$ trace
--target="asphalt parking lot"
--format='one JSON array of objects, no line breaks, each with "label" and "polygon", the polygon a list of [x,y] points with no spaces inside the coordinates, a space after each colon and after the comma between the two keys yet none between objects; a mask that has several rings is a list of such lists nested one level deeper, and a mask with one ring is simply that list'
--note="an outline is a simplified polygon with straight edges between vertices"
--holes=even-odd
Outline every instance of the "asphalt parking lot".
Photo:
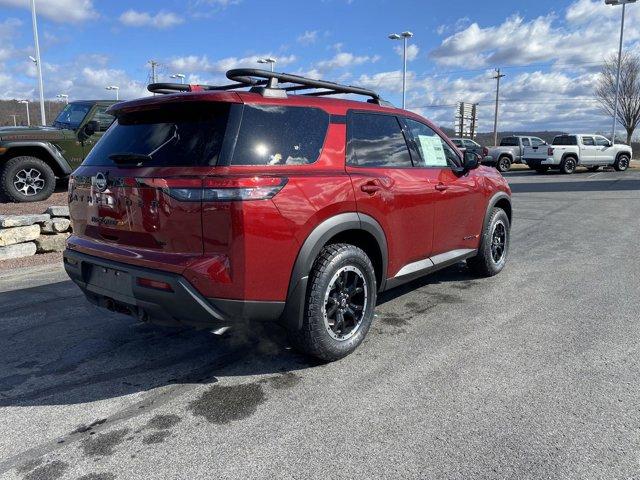
[{"label": "asphalt parking lot", "polygon": [[504,273],[491,279],[475,279],[460,265],[382,296],[369,338],[354,355],[331,365],[314,364],[289,349],[277,330],[264,332],[262,336],[236,333],[220,339],[205,332],[157,328],[91,307],[58,266],[2,273],[0,291],[0,477],[8,479],[69,479],[102,480],[226,478],[640,478],[640,313],[640,261],[637,250],[640,231],[640,171],[540,175],[524,170],[507,174],[514,193],[514,223],[510,261]]}]

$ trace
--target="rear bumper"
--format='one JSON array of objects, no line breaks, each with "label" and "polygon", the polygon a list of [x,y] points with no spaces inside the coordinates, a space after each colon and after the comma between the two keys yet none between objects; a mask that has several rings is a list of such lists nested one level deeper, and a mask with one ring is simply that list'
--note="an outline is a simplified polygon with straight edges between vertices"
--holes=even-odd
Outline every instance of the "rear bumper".
[{"label": "rear bumper", "polygon": [[543,166],[550,166],[557,165],[555,159],[552,157],[551,157],[543,159],[541,158],[531,159],[533,158],[525,159],[524,161],[529,167],[534,168],[540,167]]},{"label": "rear bumper", "polygon": [[[269,321],[278,319],[284,310],[285,302],[226,300],[228,299],[204,298],[183,276],[153,269],[137,267],[81,253],[68,249],[64,253],[64,264],[67,274],[84,292],[88,300],[97,305],[155,323],[174,325],[186,325],[198,328],[212,328],[237,324],[252,320]],[[164,283],[171,288],[163,289],[142,286],[137,281],[141,278]]]}]

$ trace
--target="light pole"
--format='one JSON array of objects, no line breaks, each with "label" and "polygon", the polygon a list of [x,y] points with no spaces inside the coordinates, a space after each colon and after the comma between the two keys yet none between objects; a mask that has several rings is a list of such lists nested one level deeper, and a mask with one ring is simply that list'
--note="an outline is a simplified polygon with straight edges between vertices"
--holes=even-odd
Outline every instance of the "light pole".
[{"label": "light pole", "polygon": [[181,84],[184,84],[185,75],[180,73],[178,73],[171,75],[170,78],[179,78]]},{"label": "light pole", "polygon": [[265,57],[267,58],[261,58],[257,59],[257,63],[262,64],[270,64],[270,68],[273,73],[274,69],[274,66],[277,61],[275,58],[269,57]]},{"label": "light pole", "polygon": [[63,99],[65,102],[65,104],[68,104],[68,94],[57,94],[56,97],[59,98]]},{"label": "light pole", "polygon": [[624,29],[626,8],[626,4],[636,2],[636,0],[605,0],[605,4],[615,6],[622,5],[622,12],[620,36],[619,43],[618,60],[616,82],[616,87],[613,117],[612,137],[611,141],[614,145],[615,143],[616,128],[618,119],[617,118],[619,98],[620,80],[621,70],[622,54],[624,34]]},{"label": "light pole", "polygon": [[40,104],[42,126],[46,126],[45,108],[43,84],[42,65],[41,60],[39,43],[37,25],[37,21],[35,4],[35,0],[31,0],[31,7],[34,41],[36,58],[30,57],[36,64],[38,73]]},{"label": "light pole", "polygon": [[17,119],[16,121],[17,115],[13,114],[9,115],[14,118],[13,119],[14,127],[18,126],[17,125]]},{"label": "light pole", "polygon": [[406,103],[407,95],[407,42],[412,36],[413,38],[413,33],[409,32],[403,32],[399,34],[395,33],[390,34],[388,39],[395,40],[402,40],[403,45],[402,54],[402,108],[404,108]]},{"label": "light pole", "polygon": [[115,85],[111,85],[104,88],[107,90],[115,90],[116,99],[118,102],[119,98],[119,87]]},{"label": "light pole", "polygon": [[18,102],[18,103],[27,105],[26,106],[26,112],[27,122],[27,126],[30,126],[30,119],[29,108],[29,104],[28,100],[22,100]]}]

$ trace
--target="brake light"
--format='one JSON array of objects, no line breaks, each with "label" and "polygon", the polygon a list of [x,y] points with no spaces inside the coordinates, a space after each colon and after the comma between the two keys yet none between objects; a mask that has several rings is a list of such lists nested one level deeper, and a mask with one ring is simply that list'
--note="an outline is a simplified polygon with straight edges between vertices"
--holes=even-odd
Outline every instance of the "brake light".
[{"label": "brake light", "polygon": [[236,201],[269,199],[276,195],[287,183],[287,179],[280,177],[266,177],[255,176],[251,177],[209,177],[204,179],[196,178],[136,178],[137,185],[160,189],[166,194],[179,201],[192,202],[206,201],[210,202],[219,201]]},{"label": "brake light", "polygon": [[550,147],[548,149],[548,156],[553,156],[554,152],[554,148]]},{"label": "brake light", "polygon": [[287,184],[287,179],[280,177],[253,177],[231,178],[227,177],[225,178],[207,178],[204,180],[203,201],[232,201],[271,199]]}]

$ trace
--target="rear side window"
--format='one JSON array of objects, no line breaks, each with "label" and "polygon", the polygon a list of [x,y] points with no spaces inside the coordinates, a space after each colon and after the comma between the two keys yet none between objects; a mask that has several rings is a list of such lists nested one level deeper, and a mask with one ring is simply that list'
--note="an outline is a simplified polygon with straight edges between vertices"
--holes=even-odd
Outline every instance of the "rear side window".
[{"label": "rear side window", "polygon": [[274,105],[245,105],[242,117],[242,121],[233,157],[232,164],[237,165],[303,165],[315,162],[321,153],[329,123],[329,114],[320,109],[301,107],[289,107]]},{"label": "rear side window", "polygon": [[506,137],[501,140],[500,146],[519,146],[519,142],[517,138],[513,137]]},{"label": "rear side window", "polygon": [[109,107],[106,105],[102,105],[97,107],[92,119],[98,122],[98,132],[104,132],[108,130],[109,126],[113,123],[114,116],[105,112]]},{"label": "rear side window", "polygon": [[582,144],[586,146],[595,146],[595,142],[593,137],[582,137]]},{"label": "rear side window", "polygon": [[389,168],[412,167],[411,158],[403,132],[397,118],[389,115],[379,114],[354,113],[348,116],[348,164],[353,166],[368,167],[384,167]]},{"label": "rear side window", "polygon": [[553,141],[553,145],[562,146],[573,146],[577,145],[577,138],[574,136],[562,135],[564,136],[559,136],[555,137]]},{"label": "rear side window", "polygon": [[217,163],[226,129],[230,107],[228,103],[214,103],[209,102],[201,104],[166,105],[158,108],[127,114],[121,114],[96,145],[85,160],[82,165],[109,166],[123,165],[156,166],[211,166]]}]

